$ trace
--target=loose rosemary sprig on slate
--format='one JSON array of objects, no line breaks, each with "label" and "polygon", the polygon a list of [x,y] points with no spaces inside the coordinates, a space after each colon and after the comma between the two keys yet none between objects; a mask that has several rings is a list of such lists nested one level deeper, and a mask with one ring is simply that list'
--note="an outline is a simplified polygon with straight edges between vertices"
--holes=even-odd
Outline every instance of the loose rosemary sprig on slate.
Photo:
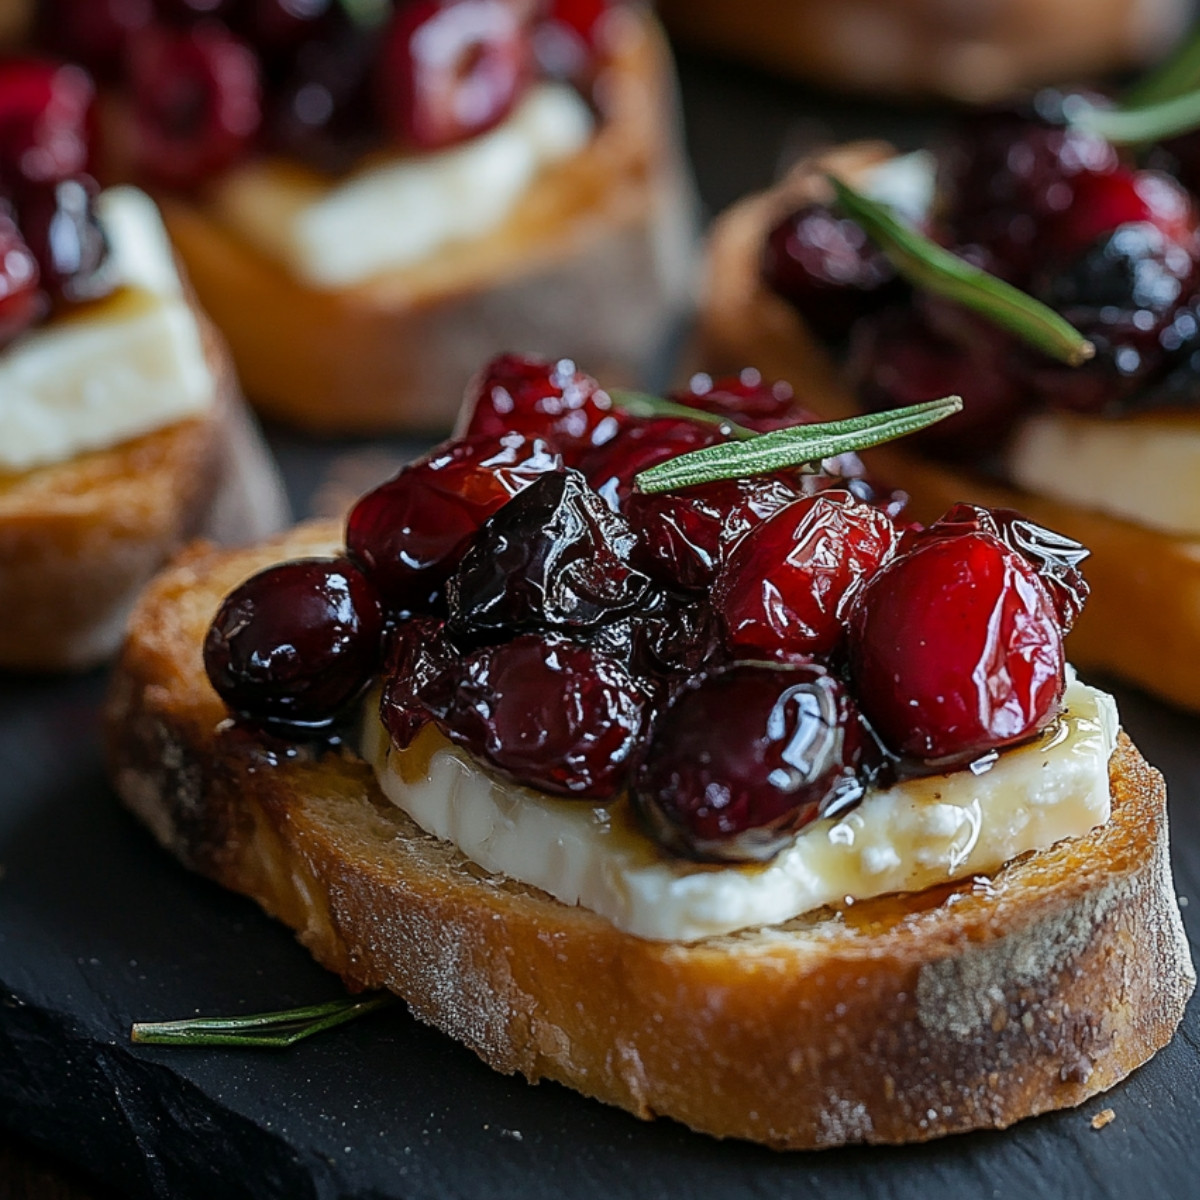
[{"label": "loose rosemary sprig on slate", "polygon": [[946,297],[988,319],[1056,359],[1076,367],[1094,356],[1095,347],[1059,314],[1027,294],[967,262],[898,219],[885,205],[879,204],[833,176],[827,176],[836,193],[838,207],[860,224],[882,250],[900,274],[924,291]]},{"label": "loose rosemary sprig on slate", "polygon": [[799,425],[755,436],[752,440],[720,444],[683,454],[638,474],[635,485],[644,493],[667,492],[724,479],[734,479],[791,468],[814,468],[823,460],[848,452],[866,449],[922,429],[960,411],[963,403],[957,395],[916,405],[826,423]]},{"label": "loose rosemary sprig on slate", "polygon": [[199,1047],[285,1048],[313,1035],[376,1011],[393,1003],[397,997],[384,992],[362,997],[347,997],[321,1004],[241,1017],[203,1017],[164,1022],[138,1022],[132,1026],[131,1039],[134,1043],[156,1045],[182,1045]]}]

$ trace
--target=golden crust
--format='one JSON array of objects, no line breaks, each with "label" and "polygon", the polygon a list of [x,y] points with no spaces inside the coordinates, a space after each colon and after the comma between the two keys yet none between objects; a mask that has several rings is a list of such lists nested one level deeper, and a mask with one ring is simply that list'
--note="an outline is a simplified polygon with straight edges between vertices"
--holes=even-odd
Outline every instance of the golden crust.
[{"label": "golden crust", "polygon": [[[1151,530],[1128,521],[980,480],[967,471],[931,462],[889,446],[867,456],[881,479],[902,482],[911,495],[913,516],[930,521],[958,500],[1020,509],[1030,518],[1077,539],[1092,551],[1084,569],[1093,589],[1087,607],[1067,643],[1070,656],[1079,666],[1115,673],[1175,703],[1200,709],[1200,678],[1193,665],[1200,661],[1200,542]],[[884,143],[857,143],[798,166],[787,178],[770,190],[737,203],[717,220],[711,233],[705,293],[699,324],[699,354],[705,368],[725,370],[753,364],[767,376],[791,381],[804,403],[832,418],[853,412],[854,398],[838,378],[830,358],[792,308],[762,285],[759,273],[761,248],[769,228],[802,200],[823,193],[822,172],[829,169],[850,178],[893,153]]]},{"label": "golden crust", "polygon": [[118,648],[127,616],[141,587],[190,539],[204,533],[238,545],[277,530],[286,517],[286,506],[266,450],[244,412],[227,354],[217,337],[206,329],[206,353],[217,382],[215,402],[208,412],[130,441],[26,472],[0,476],[0,668],[31,670],[85,669],[110,656]]},{"label": "golden crust", "polygon": [[676,108],[669,55],[657,26],[645,14],[617,12],[612,62],[602,81],[604,120],[585,150],[540,175],[505,225],[485,237],[442,249],[432,260],[351,288],[321,291],[301,284],[287,270],[244,242],[201,205],[164,199],[166,221],[203,306],[227,337],[246,392],[262,412],[319,431],[366,432],[397,428],[444,432],[453,424],[464,386],[478,363],[506,349],[571,355],[597,376],[634,383],[690,297],[693,220],[691,197],[676,140]]},{"label": "golden crust", "polygon": [[341,540],[336,525],[310,525],[257,550],[225,555],[196,547],[151,586],[138,608],[108,701],[107,732],[111,774],[120,795],[182,862],[259,902],[294,929],[316,958],[355,988],[389,988],[404,996],[417,1015],[463,1042],[497,1070],[556,1080],[642,1117],[669,1116],[712,1135],[747,1138],[781,1148],[921,1140],[975,1127],[1002,1127],[1034,1113],[1078,1103],[1122,1078],[1170,1040],[1195,981],[1169,875],[1163,781],[1124,737],[1113,762],[1114,816],[1104,828],[1011,863],[988,882],[814,913],[783,925],[685,945],[642,940],[533,889],[487,875],[417,827],[382,797],[366,765],[350,756],[275,758],[230,725],[202,673],[202,634],[223,593],[247,575],[280,558],[333,551]]}]

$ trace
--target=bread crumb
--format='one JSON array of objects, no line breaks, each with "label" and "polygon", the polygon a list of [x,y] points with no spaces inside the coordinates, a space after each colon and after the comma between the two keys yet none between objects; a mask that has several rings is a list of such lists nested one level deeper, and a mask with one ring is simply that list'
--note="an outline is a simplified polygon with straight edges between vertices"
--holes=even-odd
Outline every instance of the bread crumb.
[{"label": "bread crumb", "polygon": [[1098,1113],[1092,1118],[1090,1123],[1093,1130],[1100,1130],[1115,1120],[1115,1111],[1111,1108],[1106,1108]]}]

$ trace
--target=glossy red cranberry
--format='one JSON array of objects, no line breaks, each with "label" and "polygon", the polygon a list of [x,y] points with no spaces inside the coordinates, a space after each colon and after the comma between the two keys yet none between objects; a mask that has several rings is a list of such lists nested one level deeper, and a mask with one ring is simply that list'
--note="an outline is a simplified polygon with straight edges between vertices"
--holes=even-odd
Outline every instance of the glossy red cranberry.
[{"label": "glossy red cranberry", "polygon": [[636,539],[624,517],[612,511],[575,470],[544,473],[483,523],[446,587],[453,635],[483,640],[531,629],[588,630],[635,610],[647,595],[649,579],[629,562]]},{"label": "glossy red cranberry", "polygon": [[607,800],[621,791],[644,738],[648,707],[645,695],[622,666],[591,648],[559,635],[526,634],[506,643],[477,650],[460,660],[456,670],[429,689],[428,704],[445,734],[517,782],[557,795],[590,800]]},{"label": "glossy red cranberry", "polygon": [[769,517],[739,540],[717,578],[713,600],[722,621],[727,649],[735,656],[778,659],[831,654],[842,644],[849,611],[859,591],[893,554],[898,536],[893,521],[873,505],[861,503],[845,490],[835,489],[797,500]]},{"label": "glossy red cranberry", "polygon": [[131,35],[149,24],[153,16],[153,0],[39,0],[37,7],[38,42],[65,59],[79,63],[106,78],[113,76],[121,65]]},{"label": "glossy red cranberry", "polygon": [[1063,636],[1051,596],[1028,561],[994,535],[971,532],[958,537],[935,538],[892,560],[863,588],[851,619],[849,646],[852,677],[862,709],[891,751],[941,767],[961,764],[1034,735],[1056,715],[1064,687]]},{"label": "glossy red cranberry", "polygon": [[259,60],[248,44],[217,22],[204,22],[182,30],[154,24],[138,32],[129,42],[128,79],[132,93],[140,168],[160,183],[189,188],[230,166],[249,152],[263,119]]},{"label": "glossy red cranberry", "polygon": [[820,817],[850,807],[861,798],[863,787],[857,776],[866,737],[845,687],[822,667],[812,663],[778,667],[762,664],[736,664],[686,689],[659,722],[630,795],[653,835],[675,853],[699,859],[746,861],[771,858],[796,832]]},{"label": "glossy red cranberry", "polygon": [[594,74],[598,49],[602,43],[606,17],[613,6],[613,0],[553,0],[544,7],[544,14],[533,29],[533,50],[537,63],[543,74],[551,78],[585,81]]},{"label": "glossy red cranberry", "polygon": [[36,260],[10,216],[0,210],[0,349],[40,319],[45,313],[47,305],[46,298],[39,288],[39,273]]},{"label": "glossy red cranberry", "polygon": [[100,224],[95,206],[99,188],[90,176],[79,176],[52,183],[26,186],[18,194],[20,223],[28,244],[38,262],[42,288],[55,304],[75,304],[99,299],[111,293],[116,284],[107,238]]},{"label": "glossy red cranberry", "polygon": [[529,77],[530,45],[516,6],[504,0],[415,0],[399,6],[384,36],[379,63],[378,87],[385,120],[396,140],[423,149],[438,149],[472,137],[496,125],[509,113],[524,90]]},{"label": "glossy red cranberry", "polygon": [[236,715],[274,731],[297,734],[325,729],[341,715],[345,705],[361,692],[377,669],[383,624],[378,595],[364,575],[345,559],[309,559],[283,563],[263,570],[237,587],[224,599],[206,635],[203,652],[206,673],[216,692]]},{"label": "glossy red cranberry", "polygon": [[433,716],[422,698],[447,675],[457,671],[457,654],[445,636],[443,621],[435,618],[419,617],[399,622],[390,632],[380,713],[393,743],[401,749],[407,748]]},{"label": "glossy red cranberry", "polygon": [[465,397],[466,433],[498,436],[513,429],[530,437],[541,437],[562,453],[567,465],[575,466],[583,453],[612,439],[628,418],[613,408],[611,400],[594,379],[577,370],[574,363],[567,359],[554,361],[507,353],[488,363],[469,385]]},{"label": "glossy red cranberry", "polygon": [[1050,594],[1063,634],[1069,632],[1086,603],[1091,590],[1079,568],[1090,552],[1075,540],[1039,525],[1013,510],[962,503],[953,506],[928,528],[914,533],[905,539],[903,548],[907,550],[927,541],[973,533],[986,533],[998,538],[1022,556],[1034,569]]},{"label": "glossy red cranberry", "polygon": [[89,165],[94,86],[87,72],[78,66],[37,59],[11,59],[0,64],[0,177],[10,190],[26,184],[51,184],[85,172]]},{"label": "glossy red cranberry", "polygon": [[761,271],[765,284],[793,306],[820,339],[837,343],[845,338],[856,319],[897,300],[906,290],[885,255],[874,245],[857,222],[836,216],[827,206],[812,203],[792,213],[771,230],[762,254]]},{"label": "glossy red cranberry", "polygon": [[628,418],[617,436],[582,456],[578,465],[592,487],[615,509],[620,509],[633,491],[636,477],[639,473],[677,456],[726,441],[727,437],[717,425],[676,417],[655,417],[651,418]]},{"label": "glossy red cranberry", "polygon": [[361,498],[348,516],[346,540],[348,552],[372,579],[389,614],[426,611],[440,599],[441,590],[484,521],[512,497],[537,480],[545,472],[561,469],[561,459],[539,440],[529,440],[517,432],[497,437],[481,435],[449,442]]},{"label": "glossy red cranberry", "polygon": [[676,402],[729,418],[739,424],[760,432],[765,432],[816,419],[799,405],[790,385],[783,381],[767,382],[756,369],[746,368],[737,375],[715,378],[701,372],[691,377],[686,387],[670,393],[669,398]]}]

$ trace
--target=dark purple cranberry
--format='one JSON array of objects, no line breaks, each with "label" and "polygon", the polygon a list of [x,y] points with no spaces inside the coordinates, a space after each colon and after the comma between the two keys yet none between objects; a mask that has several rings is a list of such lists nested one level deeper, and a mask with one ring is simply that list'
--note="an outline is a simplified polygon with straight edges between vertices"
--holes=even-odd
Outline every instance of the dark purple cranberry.
[{"label": "dark purple cranberry", "polygon": [[620,509],[633,491],[635,478],[641,472],[677,456],[729,440],[717,425],[670,416],[646,418],[629,418],[618,434],[602,446],[591,450],[579,460],[578,466],[594,490],[598,492],[613,509]]},{"label": "dark purple cranberry", "polygon": [[628,418],[614,408],[609,397],[592,378],[577,370],[575,364],[567,359],[554,361],[514,354],[503,354],[487,364],[468,386],[465,401],[465,433],[496,436],[515,430],[529,437],[541,437],[562,453],[568,466],[575,466],[583,453],[612,439]]},{"label": "dark purple cranberry", "polygon": [[955,505],[930,526],[906,539],[903,547],[906,551],[927,541],[977,532],[986,533],[998,538],[1022,556],[1035,570],[1053,599],[1060,626],[1064,634],[1070,631],[1086,603],[1090,588],[1078,567],[1091,553],[1075,540],[1036,524],[1014,510],[961,503]]},{"label": "dark purple cranberry", "polygon": [[132,94],[140,168],[160,183],[185,188],[195,186],[237,162],[249,151],[262,123],[261,74],[257,57],[249,45],[218,22],[203,22],[182,30],[152,24],[131,37],[128,56],[128,79]]},{"label": "dark purple cranberry", "polygon": [[633,662],[638,673],[676,688],[705,670],[714,668],[726,660],[721,648],[720,627],[712,607],[705,598],[684,598],[667,593],[658,605],[632,619],[635,629]]},{"label": "dark purple cranberry", "polygon": [[528,440],[517,432],[495,438],[483,434],[446,443],[361,498],[348,516],[346,540],[348,552],[372,579],[389,614],[427,611],[440,601],[442,588],[485,520],[545,472],[562,469],[561,458],[539,440]]},{"label": "dark purple cranberry", "polygon": [[858,318],[897,300],[907,290],[884,255],[856,222],[838,216],[825,205],[811,203],[792,213],[771,230],[764,248],[761,269],[765,284],[794,307],[820,339],[832,342],[842,341]]},{"label": "dark purple cranberry", "polygon": [[629,562],[636,538],[625,519],[611,510],[576,470],[545,473],[485,521],[446,587],[454,636],[485,639],[530,629],[587,630],[637,609],[649,589],[649,579]]},{"label": "dark purple cranberry", "polygon": [[38,0],[38,42],[64,58],[81,64],[107,79],[115,75],[121,65],[131,35],[149,24],[153,16],[153,0]]},{"label": "dark purple cranberry", "polygon": [[712,600],[723,624],[726,647],[734,657],[790,660],[799,656],[832,655],[843,643],[850,608],[864,585],[894,553],[898,534],[891,519],[874,506],[857,501],[849,492],[834,489],[800,499],[773,514],[743,537],[732,551],[715,584]]},{"label": "dark purple cranberry", "polygon": [[39,287],[39,273],[36,260],[10,216],[0,210],[0,349],[44,316],[48,305]]},{"label": "dark purple cranberry", "polygon": [[54,183],[27,186],[18,192],[19,220],[30,248],[38,261],[42,287],[55,304],[75,304],[102,298],[113,291],[115,280],[108,242],[97,216],[95,202],[99,190],[91,176],[80,176]]},{"label": "dark purple cranberry", "polygon": [[393,743],[401,749],[406,749],[432,718],[422,697],[445,676],[457,670],[457,655],[444,635],[444,621],[435,618],[420,617],[401,621],[390,631],[380,714]]},{"label": "dark purple cranberry", "polygon": [[378,596],[368,579],[345,559],[308,559],[282,563],[258,573],[234,589],[222,603],[208,631],[203,650],[205,670],[214,689],[236,715],[273,731],[301,735],[327,729],[364,689],[378,668],[383,621]]},{"label": "dark purple cranberry", "polygon": [[380,103],[387,124],[397,141],[422,149],[438,149],[464,140],[495,126],[507,116],[523,92],[529,77],[531,48],[516,5],[504,0],[413,0],[398,7],[384,35],[377,80]]},{"label": "dark purple cranberry", "polygon": [[669,398],[675,402],[729,418],[739,424],[760,432],[765,432],[817,419],[800,406],[790,385],[783,381],[766,382],[756,369],[746,368],[736,376],[714,378],[702,372],[691,377],[686,387],[670,393]]},{"label": "dark purple cranberry", "polygon": [[483,648],[462,658],[454,671],[428,689],[428,703],[441,728],[450,738],[516,781],[556,795],[589,800],[607,800],[622,790],[645,733],[648,706],[645,694],[620,664],[590,647],[558,635],[527,634],[502,644]]},{"label": "dark purple cranberry", "polygon": [[823,816],[846,810],[860,799],[864,791],[858,772],[867,738],[845,687],[822,667],[814,663],[783,666],[743,662],[709,676],[683,692],[659,722],[631,791],[632,800],[655,837],[673,852],[697,859],[747,861],[770,859],[798,831]]},{"label": "dark purple cranberry", "polygon": [[27,184],[52,184],[87,171],[89,166],[95,88],[87,72],[75,65],[25,58],[9,60],[0,65],[0,179],[9,191]]}]

